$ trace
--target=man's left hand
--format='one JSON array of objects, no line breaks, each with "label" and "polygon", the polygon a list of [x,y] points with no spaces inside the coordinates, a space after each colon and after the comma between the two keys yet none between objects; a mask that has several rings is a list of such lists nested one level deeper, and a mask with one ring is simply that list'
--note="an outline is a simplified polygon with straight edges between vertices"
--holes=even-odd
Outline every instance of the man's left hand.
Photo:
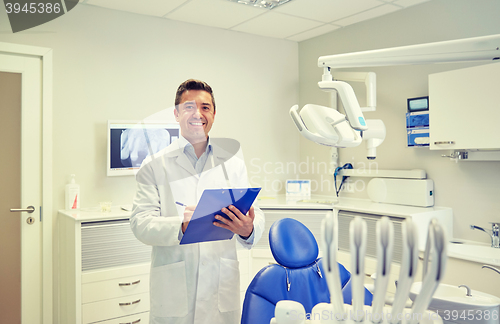
[{"label": "man's left hand", "polygon": [[234,206],[231,205],[227,208],[223,208],[222,212],[227,215],[230,219],[228,219],[220,215],[216,215],[215,217],[219,222],[212,223],[216,226],[228,229],[234,233],[239,235],[244,238],[248,238],[252,234],[253,228],[253,221],[255,217],[254,208],[252,205],[246,216],[242,213]]}]

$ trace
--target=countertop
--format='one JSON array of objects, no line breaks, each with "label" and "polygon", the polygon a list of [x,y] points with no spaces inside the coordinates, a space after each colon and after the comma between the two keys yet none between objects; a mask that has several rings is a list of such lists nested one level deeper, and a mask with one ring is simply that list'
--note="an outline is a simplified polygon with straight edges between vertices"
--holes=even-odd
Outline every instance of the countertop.
[{"label": "countertop", "polygon": [[[415,220],[430,217],[437,212],[453,215],[451,208],[443,207],[420,207],[375,203],[367,199],[345,198],[340,198],[324,196],[311,196],[310,198],[297,200],[287,199],[284,195],[273,197],[259,197],[258,203],[261,208],[266,209],[330,210],[334,208],[342,210],[370,213],[376,213],[389,216],[398,216],[405,215],[409,216],[416,215]],[[500,249],[489,248],[486,244],[461,240],[465,244],[448,244],[448,256],[465,260],[493,265],[500,266]],[[71,218],[79,222],[89,222],[122,219],[126,219],[130,217],[132,205],[125,205],[123,206],[112,206],[111,212],[101,212],[100,207],[83,208],[76,210],[59,210],[60,216]],[[454,235],[448,235],[449,239]]]},{"label": "countertop", "polygon": [[336,197],[324,196],[320,196],[316,195],[306,198],[300,198],[296,197],[288,198],[284,195],[278,196],[258,196],[258,203],[259,207],[267,209],[312,209],[327,210],[331,210],[333,206],[338,203],[338,199]]},{"label": "countertop", "polygon": [[[345,210],[366,213],[375,213],[390,216],[412,215],[417,214],[422,215],[431,214],[437,211],[449,211],[451,214],[451,208],[443,207],[417,207],[401,205],[377,203],[367,199],[348,198],[329,196],[314,195],[307,198],[288,198],[284,195],[279,196],[258,196],[258,202],[259,206],[264,209],[287,209],[330,210],[334,208],[341,210]],[[109,220],[114,219],[126,218],[130,216],[132,205],[124,205],[122,206],[112,206],[111,212],[101,212],[99,207],[84,208],[76,210],[59,210],[61,214],[79,221],[97,221],[105,219]]]},{"label": "countertop", "polygon": [[99,221],[121,219],[126,219],[130,217],[131,211],[131,206],[122,206],[129,210],[125,210],[120,206],[112,206],[110,212],[101,212],[100,207],[83,208],[74,210],[59,210],[59,214],[65,217],[72,218],[76,221],[85,222]]},{"label": "countertop", "polygon": [[283,195],[273,197],[259,196],[258,203],[261,208],[272,209],[331,209],[333,208],[366,213],[374,213],[383,214],[389,216],[395,216],[432,213],[438,211],[451,211],[451,208],[443,207],[418,207],[401,205],[378,203],[372,201],[368,199],[348,198],[329,196],[313,196],[303,199],[288,199]]}]

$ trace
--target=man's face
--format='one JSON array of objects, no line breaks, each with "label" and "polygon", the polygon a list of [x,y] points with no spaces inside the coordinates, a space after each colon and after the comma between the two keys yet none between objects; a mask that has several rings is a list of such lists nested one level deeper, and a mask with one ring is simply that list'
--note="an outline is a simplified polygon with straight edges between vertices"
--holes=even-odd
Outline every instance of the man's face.
[{"label": "man's face", "polygon": [[215,109],[212,103],[212,98],[210,94],[203,90],[188,90],[183,93],[181,97],[181,102],[178,107],[173,111],[177,122],[179,122],[182,136],[192,143],[203,141],[205,141],[214,121],[215,113]]}]

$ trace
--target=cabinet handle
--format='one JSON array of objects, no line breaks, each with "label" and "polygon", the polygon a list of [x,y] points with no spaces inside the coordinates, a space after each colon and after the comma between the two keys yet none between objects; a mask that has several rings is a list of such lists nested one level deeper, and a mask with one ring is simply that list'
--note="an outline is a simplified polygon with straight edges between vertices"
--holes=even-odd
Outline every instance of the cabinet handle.
[{"label": "cabinet handle", "polygon": [[133,322],[123,323],[118,323],[121,324],[136,324],[142,321],[140,320],[142,319],[139,319]]},{"label": "cabinet handle", "polygon": [[128,286],[135,285],[140,283],[140,280],[135,281],[130,283],[119,283],[119,286]]},{"label": "cabinet handle", "polygon": [[434,142],[435,145],[451,145],[456,143],[453,141],[437,141],[439,142]]},{"label": "cabinet handle", "polygon": [[137,300],[132,302],[124,303],[119,303],[119,306],[128,306],[136,304],[140,302],[142,300],[140,299]]}]

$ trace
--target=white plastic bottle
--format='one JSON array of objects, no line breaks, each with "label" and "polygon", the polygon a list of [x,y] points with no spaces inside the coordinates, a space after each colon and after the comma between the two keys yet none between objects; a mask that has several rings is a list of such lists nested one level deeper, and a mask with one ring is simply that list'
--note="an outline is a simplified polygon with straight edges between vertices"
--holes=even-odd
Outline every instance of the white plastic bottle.
[{"label": "white plastic bottle", "polygon": [[65,190],[65,209],[79,209],[80,207],[80,187],[79,185],[75,183],[75,175],[71,173],[71,179],[70,183],[66,185]]}]

